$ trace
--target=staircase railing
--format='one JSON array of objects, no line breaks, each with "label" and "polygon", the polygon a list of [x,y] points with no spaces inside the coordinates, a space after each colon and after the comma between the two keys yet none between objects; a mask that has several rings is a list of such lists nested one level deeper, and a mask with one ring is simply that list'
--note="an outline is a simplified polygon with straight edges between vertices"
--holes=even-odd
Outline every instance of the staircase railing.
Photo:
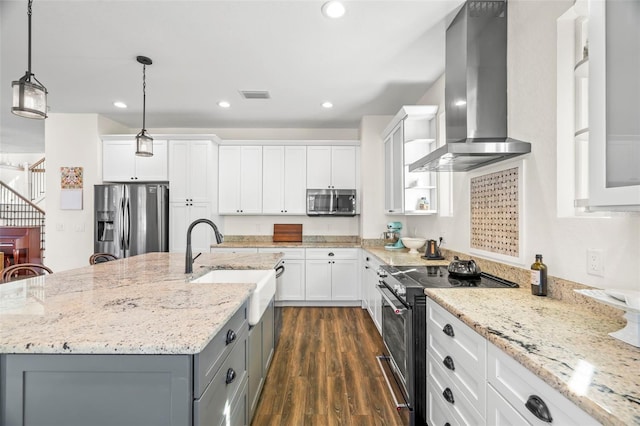
[{"label": "staircase railing", "polygon": [[45,159],[44,157],[29,167],[29,192],[31,201],[38,200],[44,197],[46,191],[45,182],[46,182],[45,175]]},{"label": "staircase railing", "polygon": [[27,227],[40,226],[40,242],[42,258],[44,258],[45,242],[45,212],[36,205],[4,183],[0,180],[0,226]]}]

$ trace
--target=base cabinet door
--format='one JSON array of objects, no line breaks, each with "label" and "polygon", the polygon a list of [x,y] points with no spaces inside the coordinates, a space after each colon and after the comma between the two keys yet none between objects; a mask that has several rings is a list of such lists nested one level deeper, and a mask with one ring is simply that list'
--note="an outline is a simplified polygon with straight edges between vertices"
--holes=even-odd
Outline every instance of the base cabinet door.
[{"label": "base cabinet door", "polygon": [[259,323],[255,324],[249,331],[248,344],[249,344],[248,360],[249,376],[248,385],[249,421],[253,416],[256,409],[271,361],[273,357],[274,347],[274,300],[272,299],[268,307],[265,311]]},{"label": "base cabinet door", "polygon": [[358,263],[356,259],[337,259],[331,264],[332,268],[331,277],[331,290],[332,300],[346,300],[351,301],[359,299],[359,285],[357,269],[358,271]]},{"label": "base cabinet door", "polygon": [[192,357],[187,355],[40,355],[18,354],[1,356],[2,382],[0,386],[0,425],[8,426],[33,425],[97,426],[126,425],[190,425],[192,420]]},{"label": "base cabinet door", "polygon": [[262,330],[262,321],[252,327],[249,332],[249,351],[248,362],[249,372],[248,389],[249,409],[250,417],[253,417],[259,398],[264,379],[262,375],[262,339],[263,335]]},{"label": "base cabinet door", "polygon": [[331,301],[331,263],[327,260],[312,259],[306,261],[306,300],[315,300],[320,301],[322,300]]}]

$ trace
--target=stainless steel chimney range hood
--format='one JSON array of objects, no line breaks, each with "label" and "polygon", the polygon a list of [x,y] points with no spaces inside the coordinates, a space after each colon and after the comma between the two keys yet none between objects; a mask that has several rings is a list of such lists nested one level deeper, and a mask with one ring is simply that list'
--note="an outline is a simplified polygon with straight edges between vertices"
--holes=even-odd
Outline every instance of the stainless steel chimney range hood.
[{"label": "stainless steel chimney range hood", "polygon": [[507,137],[507,71],[506,66],[507,44],[507,1],[467,1],[453,20],[446,33],[445,96],[446,126],[447,143],[409,166],[409,171],[466,171],[531,152],[531,144]]}]

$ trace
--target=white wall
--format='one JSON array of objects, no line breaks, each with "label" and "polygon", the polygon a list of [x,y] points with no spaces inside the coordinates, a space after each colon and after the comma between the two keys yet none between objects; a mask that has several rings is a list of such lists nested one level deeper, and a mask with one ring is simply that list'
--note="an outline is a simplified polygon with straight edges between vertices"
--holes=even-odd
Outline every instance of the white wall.
[{"label": "white wall", "polygon": [[[573,1],[557,1],[509,0],[508,49],[508,121],[509,137],[532,142],[532,152],[526,159],[525,183],[526,187],[524,233],[526,237],[524,251],[525,269],[533,262],[535,253],[542,253],[551,275],[602,288],[640,288],[640,272],[637,265],[640,254],[640,215],[621,214],[606,218],[557,218],[556,198],[556,19],[572,5]],[[469,175],[464,173],[455,173],[453,182],[454,217],[408,217],[408,227],[418,227],[423,236],[436,237],[444,234],[446,248],[469,253]],[[598,277],[586,274],[586,252],[587,248],[602,248],[605,255],[605,277]],[[444,94],[440,87],[434,87],[420,101],[426,103],[440,103]]]},{"label": "white wall", "polygon": [[[46,228],[46,249],[44,263],[51,268],[54,272],[88,265],[89,256],[93,253],[93,185],[101,182],[101,146],[100,133],[105,132],[116,132],[126,130],[116,123],[95,114],[54,114],[49,115],[45,123],[45,153],[47,164],[46,180],[47,190],[47,204],[45,224]],[[60,168],[65,166],[83,167],[83,210],[60,210]]]},{"label": "white wall", "polygon": [[222,232],[229,235],[273,235],[273,224],[302,224],[303,228],[303,236],[316,235],[349,236],[354,236],[359,234],[359,217],[332,217],[328,218],[318,217],[311,217],[306,216],[220,216]]},{"label": "white wall", "polygon": [[400,216],[387,216],[384,212],[384,201],[385,197],[384,190],[384,142],[382,133],[394,117],[390,116],[364,116],[361,121],[360,132],[361,138],[361,180],[362,184],[361,199],[361,219],[360,234],[363,239],[378,239],[386,229],[386,225],[389,221],[401,219],[404,223],[404,218]]}]

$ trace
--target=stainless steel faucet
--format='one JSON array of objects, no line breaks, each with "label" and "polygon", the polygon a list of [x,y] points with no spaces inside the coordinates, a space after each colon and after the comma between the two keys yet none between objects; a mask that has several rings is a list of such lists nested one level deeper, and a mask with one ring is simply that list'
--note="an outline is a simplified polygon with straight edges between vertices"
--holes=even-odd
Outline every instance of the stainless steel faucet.
[{"label": "stainless steel faucet", "polygon": [[202,219],[197,219],[190,224],[187,231],[186,255],[185,262],[185,273],[193,273],[193,260],[191,242],[191,236],[192,230],[194,226],[200,223],[206,223],[210,225],[213,229],[216,237],[216,241],[219,245],[223,241],[223,237],[220,233],[216,225],[209,219],[201,218]]}]

